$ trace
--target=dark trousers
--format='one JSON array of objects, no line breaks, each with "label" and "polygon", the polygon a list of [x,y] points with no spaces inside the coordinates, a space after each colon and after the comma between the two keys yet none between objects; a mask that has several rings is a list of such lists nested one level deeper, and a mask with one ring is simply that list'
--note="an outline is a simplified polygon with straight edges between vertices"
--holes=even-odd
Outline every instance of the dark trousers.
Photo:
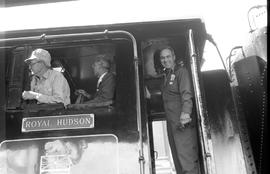
[{"label": "dark trousers", "polygon": [[177,123],[168,120],[167,123],[167,127],[169,143],[171,148],[172,155],[177,173],[178,174],[199,174],[199,166],[198,153],[198,149],[197,134],[195,126],[193,125],[182,130],[179,129]]}]

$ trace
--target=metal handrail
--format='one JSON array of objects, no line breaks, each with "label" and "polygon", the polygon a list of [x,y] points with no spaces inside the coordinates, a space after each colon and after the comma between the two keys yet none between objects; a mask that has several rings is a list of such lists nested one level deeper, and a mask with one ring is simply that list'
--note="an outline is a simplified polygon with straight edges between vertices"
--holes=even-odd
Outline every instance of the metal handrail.
[{"label": "metal handrail", "polygon": [[210,34],[207,34],[207,40],[214,45],[217,51],[223,66],[226,72],[227,77],[230,82],[232,82],[232,80],[228,71],[225,64],[219,49],[216,43]]},{"label": "metal handrail", "polygon": [[243,46],[235,46],[235,47],[231,49],[229,56],[226,58],[226,62],[228,62],[229,74],[230,78],[232,78],[231,69],[231,65],[232,67],[231,62],[231,58],[233,55],[232,56],[233,51],[237,49],[241,49],[243,57],[246,58],[243,48]]},{"label": "metal handrail", "polygon": [[210,141],[207,136],[207,131],[205,127],[205,122],[206,122],[203,116],[205,112],[203,106],[202,98],[200,90],[200,86],[198,74],[197,63],[196,59],[197,57],[194,44],[193,34],[193,30],[189,28],[188,33],[188,38],[189,40],[188,45],[189,43],[190,61],[192,74],[192,78],[194,87],[195,99],[196,104],[197,114],[199,129],[200,136],[202,143],[203,141],[201,149],[206,158],[206,162],[204,161],[203,165],[205,173],[208,174],[214,174],[215,172],[215,166],[213,160],[213,151],[211,139]]},{"label": "metal handrail", "polygon": [[[250,29],[250,32],[252,32],[256,30],[256,26],[255,24],[255,29],[252,28],[250,21],[250,13],[253,9],[266,8],[267,10],[267,6],[265,5],[256,5],[258,6],[254,6],[249,9],[247,13],[247,16]],[[254,21],[254,18],[253,19]]]}]

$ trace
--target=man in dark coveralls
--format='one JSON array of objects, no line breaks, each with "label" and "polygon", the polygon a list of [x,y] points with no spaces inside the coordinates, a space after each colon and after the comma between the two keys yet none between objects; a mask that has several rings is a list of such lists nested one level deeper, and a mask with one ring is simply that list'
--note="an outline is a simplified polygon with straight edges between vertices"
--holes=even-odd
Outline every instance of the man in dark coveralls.
[{"label": "man in dark coveralls", "polygon": [[197,134],[195,127],[194,118],[192,110],[193,106],[192,99],[193,96],[191,82],[188,72],[186,68],[180,65],[176,64],[175,59],[176,59],[174,51],[171,47],[164,47],[160,52],[160,59],[161,63],[164,68],[166,73],[162,91],[163,102],[167,120],[167,127],[169,138],[170,146],[172,150],[172,154],[174,161],[177,174],[199,174],[198,153]]},{"label": "man in dark coveralls", "polygon": [[95,103],[112,101],[114,97],[116,81],[115,83],[115,76],[112,72],[108,71],[110,70],[110,64],[108,60],[103,56],[98,56],[92,66],[95,76],[98,77],[97,88],[96,93],[92,95],[88,94],[87,92],[82,89],[76,90],[75,93],[77,94],[81,94],[90,100],[87,101],[83,103]]}]

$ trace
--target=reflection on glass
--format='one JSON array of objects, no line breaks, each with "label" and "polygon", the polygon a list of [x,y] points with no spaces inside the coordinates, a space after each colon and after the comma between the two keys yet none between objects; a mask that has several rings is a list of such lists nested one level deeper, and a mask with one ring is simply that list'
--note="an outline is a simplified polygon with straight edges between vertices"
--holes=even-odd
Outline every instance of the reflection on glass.
[{"label": "reflection on glass", "polygon": [[118,172],[119,157],[118,152],[118,140],[116,136],[108,134],[104,135],[96,135],[75,137],[58,138],[27,140],[11,141],[7,141],[1,144],[0,149],[0,173],[3,174],[84,174],[90,171],[94,173],[104,173],[117,174]]}]

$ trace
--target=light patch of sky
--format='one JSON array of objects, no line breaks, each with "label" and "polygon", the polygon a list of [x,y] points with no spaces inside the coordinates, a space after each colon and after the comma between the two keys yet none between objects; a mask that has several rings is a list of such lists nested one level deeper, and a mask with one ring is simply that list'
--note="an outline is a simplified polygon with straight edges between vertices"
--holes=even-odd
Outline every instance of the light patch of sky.
[{"label": "light patch of sky", "polygon": [[[223,57],[228,56],[230,49],[237,45],[242,45],[249,30],[247,15],[249,8],[256,5],[266,5],[267,1],[263,0],[190,0],[131,0],[98,0],[96,1],[82,0],[73,1],[23,6],[4,8],[0,8],[0,16],[2,17],[0,25],[0,31],[40,28],[44,28],[69,26],[92,25],[130,22],[147,21],[153,21],[199,17],[203,19],[208,33],[211,34],[219,47]],[[204,57],[209,59],[206,69],[214,69],[222,66],[217,53],[211,44],[206,44],[206,50]]]}]

